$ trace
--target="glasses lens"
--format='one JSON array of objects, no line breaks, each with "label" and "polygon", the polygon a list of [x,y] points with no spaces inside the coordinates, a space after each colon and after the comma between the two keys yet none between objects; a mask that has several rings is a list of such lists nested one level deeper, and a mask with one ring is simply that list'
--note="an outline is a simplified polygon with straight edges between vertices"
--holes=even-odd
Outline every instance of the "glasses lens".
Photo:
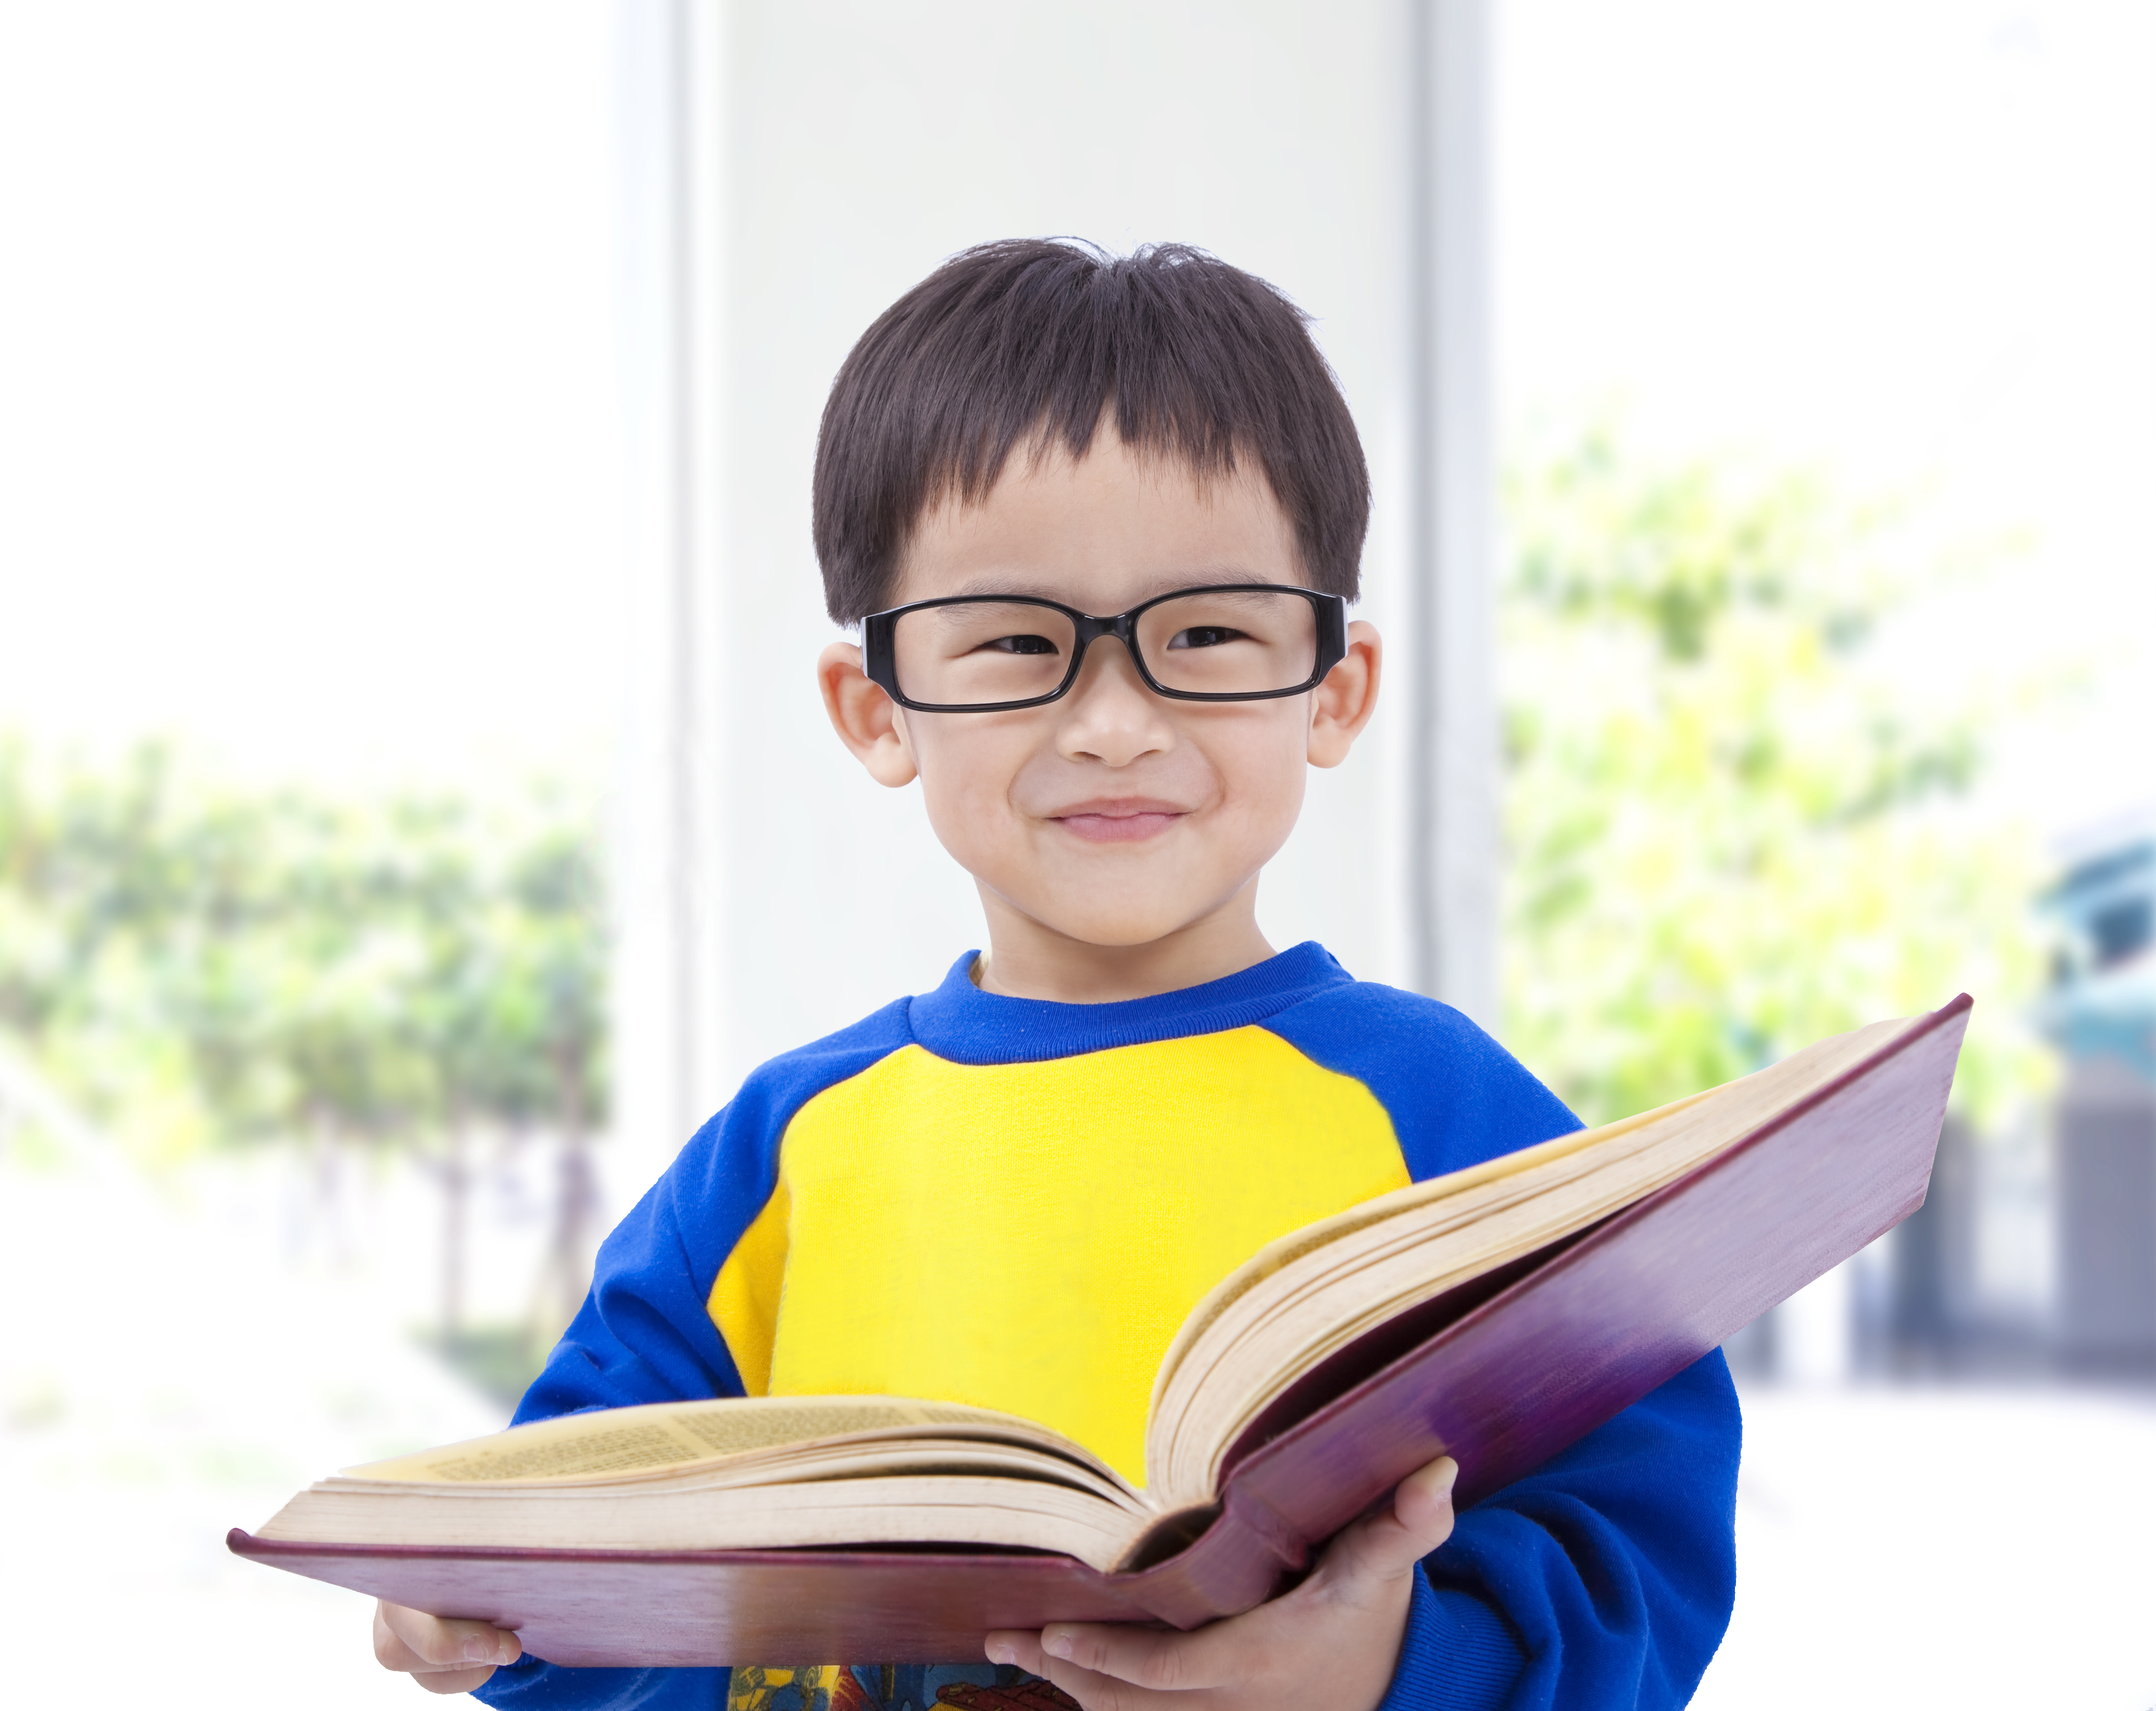
[{"label": "glasses lens", "polygon": [[974,706],[1027,700],[1055,693],[1067,674],[1075,641],[1075,630],[1068,617],[1053,609],[1022,601],[968,600],[906,613],[896,621],[893,649],[899,688],[909,701],[947,706]]},{"label": "glasses lens", "polygon": [[1317,650],[1317,617],[1313,603],[1290,592],[1202,591],[1163,602],[1147,609],[1138,620],[1138,638],[1145,664],[1155,680],[1167,689],[1195,693],[1250,695],[1298,688],[1313,674]]}]

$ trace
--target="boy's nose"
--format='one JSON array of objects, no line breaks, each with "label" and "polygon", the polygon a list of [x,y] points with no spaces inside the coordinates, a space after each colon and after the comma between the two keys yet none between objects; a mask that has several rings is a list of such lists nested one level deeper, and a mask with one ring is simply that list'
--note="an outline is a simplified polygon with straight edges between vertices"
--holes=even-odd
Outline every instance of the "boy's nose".
[{"label": "boy's nose", "polygon": [[1096,760],[1113,766],[1126,765],[1146,754],[1163,752],[1173,745],[1168,703],[1144,686],[1126,645],[1112,636],[1100,638],[1090,645],[1076,684],[1058,706],[1066,710],[1058,728],[1057,750],[1067,758]]}]

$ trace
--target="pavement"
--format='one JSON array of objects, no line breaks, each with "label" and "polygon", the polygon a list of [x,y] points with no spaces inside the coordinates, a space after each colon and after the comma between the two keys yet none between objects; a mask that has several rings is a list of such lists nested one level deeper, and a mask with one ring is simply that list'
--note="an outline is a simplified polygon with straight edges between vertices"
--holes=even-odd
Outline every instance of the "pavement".
[{"label": "pavement", "polygon": [[221,1711],[343,1711],[388,1705],[417,1711],[420,1691],[374,1664],[368,1643],[371,1605],[354,1595],[232,1558],[223,1543],[230,1527],[256,1528],[303,1485],[338,1467],[500,1429],[506,1410],[471,1390],[411,1339],[397,1313],[385,1313],[378,1267],[286,1264],[274,1229],[263,1227],[259,1195],[233,1201],[64,1156],[27,1168],[16,1158],[0,1162],[0,1300],[8,1303],[0,1349],[0,1605],[11,1647],[0,1698],[11,1711],[102,1711],[102,1707],[217,1708]]},{"label": "pavement", "polygon": [[1864,1386],[1785,1389],[1755,1385],[1743,1391],[1746,1439],[1738,1508],[1738,1589],[1733,1623],[1693,1703],[1702,1711],[1865,1711],[1939,1707],[1961,1711],[2147,1711],[2156,1705],[2156,1389]]}]

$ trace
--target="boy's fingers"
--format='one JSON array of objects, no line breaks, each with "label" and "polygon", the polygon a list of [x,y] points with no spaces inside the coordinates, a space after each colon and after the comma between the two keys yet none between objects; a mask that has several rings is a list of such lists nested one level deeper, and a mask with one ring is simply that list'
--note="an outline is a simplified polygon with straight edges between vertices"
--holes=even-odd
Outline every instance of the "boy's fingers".
[{"label": "boy's fingers", "polygon": [[1173,1632],[1124,1624],[1059,1623],[1050,1624],[1040,1632],[1040,1647],[1050,1659],[1064,1661],[1088,1673],[1159,1693],[1186,1692],[1222,1686],[1230,1678],[1232,1640],[1224,1642],[1219,1627],[1193,1633]]},{"label": "boy's fingers", "polygon": [[1013,1665],[1029,1674],[1040,1675],[1045,1655],[1040,1650],[1039,1632],[1031,1631],[993,1631],[984,1636],[984,1652],[989,1662]]},{"label": "boy's fingers", "polygon": [[1337,1580],[1390,1581],[1404,1575],[1449,1538],[1454,1522],[1450,1493],[1458,1472],[1457,1463],[1447,1456],[1425,1467],[1400,1482],[1389,1511],[1369,1517],[1343,1533],[1327,1553],[1325,1565]]},{"label": "boy's fingers", "polygon": [[1416,1559],[1437,1549],[1449,1538],[1455,1520],[1451,1496],[1460,1472],[1457,1462],[1447,1455],[1409,1476],[1396,1490],[1393,1506],[1394,1518],[1417,1544]]},{"label": "boy's fingers", "polygon": [[454,1669],[412,1672],[410,1678],[413,1683],[433,1693],[443,1695],[467,1693],[485,1684],[495,1672],[494,1665]]},{"label": "boy's fingers", "polygon": [[424,1613],[378,1603],[373,1622],[374,1648],[378,1661],[387,1668],[410,1675],[413,1681],[433,1693],[465,1693],[484,1684],[495,1672],[495,1662],[443,1664],[433,1661],[404,1637],[400,1630],[408,1630],[420,1644],[434,1652],[473,1645],[473,1636],[457,1631],[476,1626],[497,1638],[483,1643],[498,1657],[503,1649],[499,1640],[515,1636],[503,1635],[483,1623],[444,1623]]},{"label": "boy's fingers", "polygon": [[515,1662],[521,1655],[521,1643],[513,1633],[477,1621],[444,1620],[408,1608],[378,1601],[374,1621],[374,1643],[377,1657],[386,1668],[416,1674],[474,1667],[486,1670]]},{"label": "boy's fingers", "polygon": [[[1172,1703],[1152,1691],[1111,1676],[1091,1671],[1068,1659],[1045,1652],[1038,1643],[1040,1636],[1029,1633],[1022,1636],[990,1635],[988,1652],[992,1662],[1013,1664],[1060,1689],[1086,1711],[1147,1711]],[[998,1645],[1017,1637],[1028,1643]]]},{"label": "boy's fingers", "polygon": [[1046,1655],[1040,1646],[1041,1634],[1030,1631],[995,1631],[984,1636],[984,1652],[990,1662],[1014,1666],[1028,1674],[1048,1682],[1079,1703],[1082,1711],[1136,1711],[1132,1700],[1116,1698],[1116,1693],[1132,1694],[1137,1691],[1120,1683],[1096,1678],[1070,1663]]}]

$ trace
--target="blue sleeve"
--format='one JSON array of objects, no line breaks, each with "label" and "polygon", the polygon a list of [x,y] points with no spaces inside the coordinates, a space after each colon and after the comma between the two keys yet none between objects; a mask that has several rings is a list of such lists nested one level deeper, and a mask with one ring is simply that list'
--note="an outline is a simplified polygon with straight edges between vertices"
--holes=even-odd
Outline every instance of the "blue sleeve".
[{"label": "blue sleeve", "polygon": [[[1726,1362],[1713,1352],[1528,1475],[1461,1513],[1450,1541],[1425,1562],[1384,1711],[1442,1707],[1447,1711],[1646,1711],[1687,1703],[1726,1631],[1734,1599],[1734,1501],[1742,1424]],[[1577,1129],[1578,1120],[1496,1042],[1456,1011],[1414,995],[1359,982],[1296,1006],[1266,1025],[1316,1061],[1363,1082],[1389,1109],[1411,1174],[1419,1181]]]},{"label": "blue sleeve", "polygon": [[1424,997],[1372,983],[1358,982],[1331,989],[1270,1019],[1264,1025],[1316,1063],[1362,1082],[1387,1110],[1411,1179],[1421,1182],[1578,1129],[1579,1120],[1494,1040],[1460,1012]]},{"label": "blue sleeve", "polygon": [[[865,1069],[908,1040],[902,1001],[822,1042],[765,1064],[684,1148],[671,1167],[600,1246],[588,1297],[515,1412],[515,1424],[598,1408],[744,1394],[734,1360],[706,1309],[711,1290],[728,1254],[768,1200],[777,1179],[778,1147],[793,1113],[818,1092]],[[474,1696],[504,1711],[716,1711],[726,1703],[726,1669],[576,1669],[529,1657],[497,1672]]]},{"label": "blue sleeve", "polygon": [[814,1095],[866,1069],[910,1039],[902,1000],[824,1040],[772,1061],[752,1074],[734,1098],[691,1139],[660,1179],[601,1246],[586,1301],[516,1411],[515,1424],[590,1409],[744,1393],[736,1365],[706,1308],[710,1292],[727,1256],[768,1200],[777,1182],[779,1144],[793,1115]]},{"label": "blue sleeve", "polygon": [[1447,1711],[1610,1711],[1610,1707],[1657,1711],[1688,1703],[1730,1621],[1735,1590],[1734,1511],[1741,1426],[1735,1391],[1720,1352],[1712,1353],[1537,1470],[1461,1514],[1450,1540],[1424,1563],[1429,1595],[1419,1589],[1385,1711],[1444,1706]]}]

